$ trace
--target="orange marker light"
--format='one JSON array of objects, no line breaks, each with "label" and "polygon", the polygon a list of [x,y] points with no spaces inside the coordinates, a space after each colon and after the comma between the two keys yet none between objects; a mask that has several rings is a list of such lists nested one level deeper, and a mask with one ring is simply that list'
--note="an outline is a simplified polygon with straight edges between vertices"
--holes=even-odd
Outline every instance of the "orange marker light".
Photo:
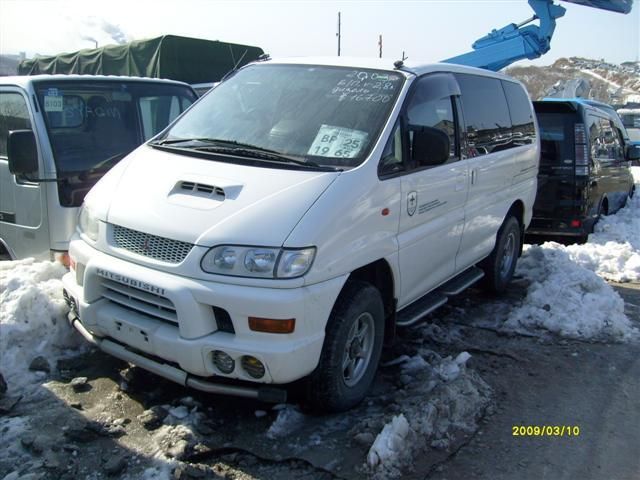
[{"label": "orange marker light", "polygon": [[287,319],[273,319],[254,317],[249,317],[249,328],[253,331],[284,334],[291,333],[295,330],[295,318]]}]

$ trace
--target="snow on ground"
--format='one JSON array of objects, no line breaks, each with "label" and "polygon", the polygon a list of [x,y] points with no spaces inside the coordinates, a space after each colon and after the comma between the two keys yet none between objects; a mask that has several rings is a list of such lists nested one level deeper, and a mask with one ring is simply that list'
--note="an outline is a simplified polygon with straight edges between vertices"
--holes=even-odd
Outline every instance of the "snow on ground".
[{"label": "snow on ground", "polygon": [[592,271],[575,263],[565,248],[555,243],[548,243],[541,246],[527,246],[523,255],[519,260],[517,272],[531,282],[522,305],[512,310],[504,326],[515,331],[536,331],[542,329],[570,338],[589,340],[628,340],[638,336],[638,332],[631,324],[624,312],[624,302],[614,289]]},{"label": "snow on ground", "polygon": [[595,227],[595,232],[589,236],[588,243],[584,245],[573,245],[564,247],[574,262],[595,272],[605,279],[620,282],[640,282],[640,167],[631,167],[638,194],[628,201],[626,206],[614,214],[602,218]]},{"label": "snow on ground", "polygon": [[406,468],[410,468],[421,456],[428,455],[429,449],[439,450],[448,448],[458,432],[469,434],[477,429],[477,421],[483,414],[490,403],[491,389],[475,372],[466,369],[466,362],[472,357],[465,351],[454,357],[443,358],[436,352],[423,348],[413,357],[403,356],[385,365],[401,364],[401,374],[399,379],[404,386],[398,406],[399,413],[391,418],[382,428],[371,445],[366,458],[366,469],[373,479],[400,478]]},{"label": "snow on ground", "polygon": [[34,357],[43,356],[52,371],[56,366],[56,359],[70,355],[69,349],[79,347],[82,343],[65,318],[67,308],[62,296],[62,285],[60,279],[67,271],[61,264],[52,262],[36,262],[32,259],[0,262],[0,372],[8,383],[9,393],[29,394],[47,374],[43,371],[30,371],[29,367]]},{"label": "snow on ground", "polygon": [[283,438],[299,429],[302,425],[305,419],[304,413],[303,415],[296,406],[286,404],[288,405],[276,405],[275,410],[278,410],[278,415],[267,431],[266,436],[271,439]]},{"label": "snow on ground", "polygon": [[587,244],[564,246],[551,241],[539,246],[527,246],[518,264],[517,273],[532,281],[522,306],[512,311],[504,327],[517,331],[532,331],[547,330],[565,337],[587,340],[628,340],[639,337],[639,331],[632,326],[624,313],[624,302],[618,294],[606,281],[640,282],[640,167],[632,167],[638,193],[621,210],[600,220],[595,228],[595,233],[590,235]]}]

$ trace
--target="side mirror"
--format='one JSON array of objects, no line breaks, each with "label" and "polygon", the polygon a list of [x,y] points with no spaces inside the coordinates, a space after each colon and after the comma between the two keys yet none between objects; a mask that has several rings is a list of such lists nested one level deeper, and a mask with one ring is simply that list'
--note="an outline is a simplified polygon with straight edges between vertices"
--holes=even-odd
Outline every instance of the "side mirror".
[{"label": "side mirror", "polygon": [[38,172],[38,159],[36,143],[34,134],[32,130],[13,130],[9,132],[7,143],[7,151],[9,171],[13,174],[19,176],[23,176],[36,173]]},{"label": "side mirror", "polygon": [[417,126],[410,126],[410,130],[413,134],[412,147],[412,160],[419,166],[433,166],[443,164],[449,159],[450,149],[450,143],[449,136],[443,131],[437,128]]},{"label": "side mirror", "polygon": [[627,159],[630,160],[639,160],[640,158],[640,145],[636,144],[633,144],[628,146],[627,153]]}]

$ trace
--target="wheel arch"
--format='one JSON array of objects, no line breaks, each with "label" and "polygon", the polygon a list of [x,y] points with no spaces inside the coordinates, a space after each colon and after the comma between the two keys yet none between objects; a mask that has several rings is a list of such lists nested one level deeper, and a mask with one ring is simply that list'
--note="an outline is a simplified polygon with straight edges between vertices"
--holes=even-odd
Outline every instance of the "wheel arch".
[{"label": "wheel arch", "polygon": [[523,201],[519,199],[512,203],[505,217],[505,221],[509,216],[514,216],[519,223],[520,227],[520,242],[518,254],[518,258],[522,255],[524,243],[525,223],[525,207]]},{"label": "wheel arch", "polygon": [[397,299],[395,297],[395,283],[392,269],[388,262],[384,259],[379,259],[355,270],[351,273],[347,282],[351,280],[359,280],[369,283],[379,290],[384,306],[385,320],[385,344],[390,344],[393,340],[395,336],[395,328]]},{"label": "wheel arch", "polygon": [[0,239],[0,257],[4,256],[2,255],[7,255],[9,258],[9,260],[14,260],[16,259],[15,255],[9,247],[7,243],[1,238]]}]

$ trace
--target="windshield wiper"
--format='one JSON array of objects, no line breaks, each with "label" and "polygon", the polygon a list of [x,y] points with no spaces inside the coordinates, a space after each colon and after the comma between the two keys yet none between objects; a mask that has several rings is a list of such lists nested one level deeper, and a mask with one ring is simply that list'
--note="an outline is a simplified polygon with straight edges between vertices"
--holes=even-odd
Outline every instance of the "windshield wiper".
[{"label": "windshield wiper", "polygon": [[152,143],[152,145],[175,145],[180,143],[197,142],[208,144],[201,146],[187,147],[197,151],[227,153],[232,153],[250,157],[316,168],[322,168],[321,165],[311,161],[302,160],[285,155],[277,151],[254,145],[231,140],[204,138],[185,138],[181,139],[168,139]]},{"label": "windshield wiper", "polygon": [[126,151],[124,152],[120,152],[111,156],[97,164],[90,169],[84,172],[79,177],[86,177],[96,172],[101,171],[107,170],[114,166],[117,163],[125,156],[130,152]]}]

